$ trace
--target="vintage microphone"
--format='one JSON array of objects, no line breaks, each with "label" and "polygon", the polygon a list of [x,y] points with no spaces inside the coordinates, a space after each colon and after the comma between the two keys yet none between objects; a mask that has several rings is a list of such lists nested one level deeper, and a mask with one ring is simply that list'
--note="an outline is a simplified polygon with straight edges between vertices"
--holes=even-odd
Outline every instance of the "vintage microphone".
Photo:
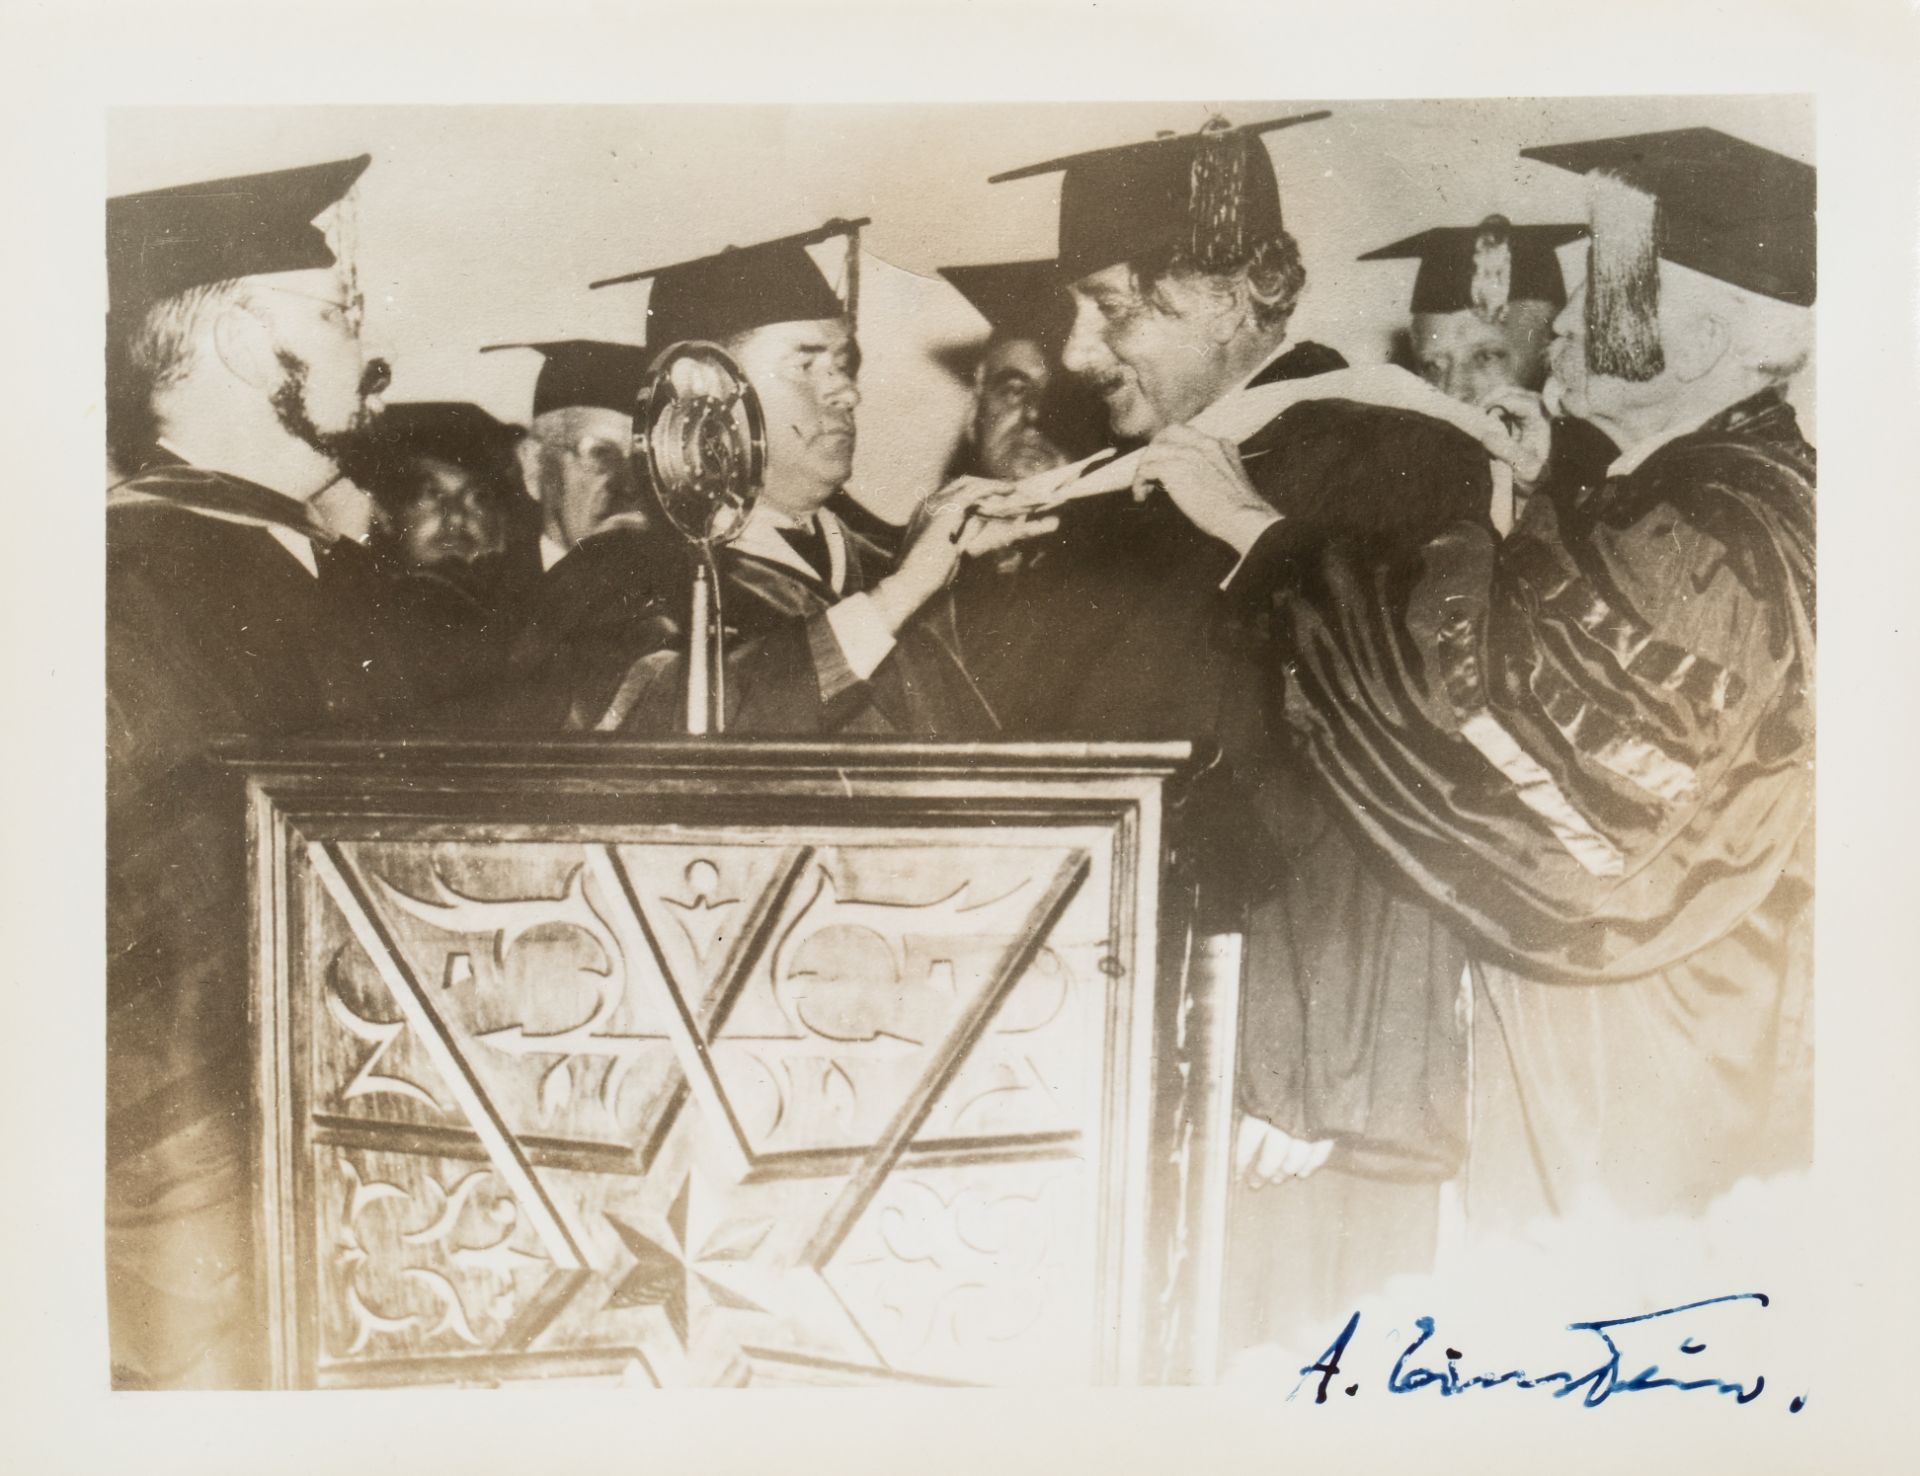
[{"label": "vintage microphone", "polygon": [[688,541],[697,556],[690,601],[686,726],[691,736],[725,731],[724,625],[715,550],[736,538],[745,527],[764,480],[766,461],[765,421],[757,395],[735,361],[716,344],[688,340],[665,349],[639,396],[634,419],[633,451],[668,522]]}]

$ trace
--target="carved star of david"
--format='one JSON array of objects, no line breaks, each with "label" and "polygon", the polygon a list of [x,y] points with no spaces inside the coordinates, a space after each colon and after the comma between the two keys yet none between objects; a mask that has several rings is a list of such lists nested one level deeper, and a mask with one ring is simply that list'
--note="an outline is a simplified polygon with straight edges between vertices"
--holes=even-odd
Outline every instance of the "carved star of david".
[{"label": "carved star of david", "polygon": [[[612,1276],[612,1268],[594,1266],[541,1179],[523,1144],[468,1067],[460,1038],[375,917],[368,886],[337,842],[309,841],[309,861],[485,1149],[487,1161],[511,1191],[557,1270],[549,1286],[501,1338],[502,1349],[531,1346],[581,1288]],[[712,1042],[771,933],[787,894],[811,856],[810,846],[786,854],[777,879],[751,907],[708,998],[696,1007],[675,978],[644,904],[611,845],[587,845],[585,872],[613,906],[604,920],[612,952],[638,963],[635,981],[662,1013],[681,1079],[654,1134],[656,1146],[670,1135],[690,1102],[711,1130],[704,1151],[729,1184],[746,1185],[756,1157],[710,1057]],[[780,1304],[773,1316],[792,1325],[839,1330],[836,1342],[863,1343],[877,1364],[883,1360],[821,1273],[921,1125],[965,1056],[959,1046],[979,1034],[1088,875],[1089,857],[1079,850],[1064,859],[982,991],[951,1026],[946,1041],[885,1127],[805,1231],[803,1241],[782,1251],[766,1294]],[[726,1221],[690,1255],[687,1240],[691,1177],[683,1178],[664,1217],[671,1246],[610,1213],[601,1212],[633,1260],[604,1304],[609,1308],[660,1307],[683,1352],[690,1351],[691,1313],[696,1304],[768,1314],[766,1307],[714,1279],[715,1264],[754,1262],[766,1229],[755,1238],[746,1221]]]},{"label": "carved star of david", "polygon": [[602,1213],[635,1261],[633,1266],[613,1289],[606,1306],[615,1309],[652,1306],[661,1308],[682,1348],[688,1348],[691,1293],[697,1287],[714,1306],[735,1310],[765,1312],[762,1306],[695,1268],[696,1264],[736,1262],[748,1258],[765,1238],[770,1222],[747,1226],[743,1235],[738,1227],[724,1225],[704,1242],[698,1254],[688,1253],[687,1229],[692,1180],[684,1175],[665,1218],[674,1246],[661,1245],[613,1213]]}]

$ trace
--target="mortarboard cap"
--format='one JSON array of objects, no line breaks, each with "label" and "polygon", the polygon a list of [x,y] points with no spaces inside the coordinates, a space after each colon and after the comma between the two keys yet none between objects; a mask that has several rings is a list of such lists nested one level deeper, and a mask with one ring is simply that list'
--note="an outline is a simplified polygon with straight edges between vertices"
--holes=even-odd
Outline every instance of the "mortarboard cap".
[{"label": "mortarboard cap", "polygon": [[384,408],[365,437],[370,448],[383,455],[428,455],[472,471],[489,468],[522,437],[520,429],[501,421],[476,404],[452,401],[407,401],[390,403]]},{"label": "mortarboard cap", "polygon": [[1169,252],[1184,253],[1203,269],[1228,269],[1243,262],[1256,241],[1278,235],[1283,226],[1278,183],[1262,134],[1330,116],[1321,111],[1234,127],[1217,118],[1200,131],[1070,155],[992,176],[990,184],[1062,171],[1058,268],[1063,280],[1072,281],[1115,264]]},{"label": "mortarboard cap", "polygon": [[[678,342],[694,340],[717,341],[770,324],[851,316],[854,303],[842,300],[805,248],[837,235],[853,237],[850,259],[857,250],[857,230],[869,221],[834,220],[810,231],[744,247],[730,247],[717,254],[592,282],[594,289],[650,278],[654,281],[648,303],[646,341],[650,355]],[[855,288],[850,273],[849,298]]]},{"label": "mortarboard cap", "polygon": [[994,339],[1030,338],[1046,346],[1063,340],[1072,312],[1063,290],[1055,261],[1045,259],[940,267],[939,273],[990,323]]},{"label": "mortarboard cap", "polygon": [[494,344],[481,349],[482,354],[513,349],[529,349],[544,356],[533,390],[531,416],[536,418],[554,409],[582,406],[604,408],[632,415],[645,377],[648,354],[644,347],[614,342],[574,339],[553,341]]},{"label": "mortarboard cap", "polygon": [[327,267],[337,260],[313,220],[342,197],[371,162],[366,154],[351,159],[114,197],[107,201],[107,248],[110,307],[118,313],[134,312],[190,289],[242,277]]},{"label": "mortarboard cap", "polygon": [[365,435],[357,439],[343,467],[349,477],[381,499],[391,495],[413,457],[430,457],[490,481],[510,480],[515,474],[512,451],[521,434],[518,428],[502,422],[474,403],[445,401],[413,401],[389,403]]},{"label": "mortarboard cap", "polygon": [[1361,261],[1417,258],[1420,264],[1414,282],[1410,311],[1419,315],[1471,310],[1488,321],[1496,320],[1510,300],[1536,300],[1557,308],[1564,305],[1567,291],[1554,248],[1581,237],[1586,227],[1575,224],[1513,226],[1504,216],[1492,215],[1474,227],[1436,227],[1360,256]]},{"label": "mortarboard cap", "polygon": [[[1657,202],[1655,237],[1658,256],[1741,288],[1799,306],[1811,306],[1815,296],[1815,168],[1712,128],[1699,127],[1524,149],[1522,156],[1582,174],[1602,173]],[[1604,250],[1603,223],[1595,221],[1595,250]]]}]

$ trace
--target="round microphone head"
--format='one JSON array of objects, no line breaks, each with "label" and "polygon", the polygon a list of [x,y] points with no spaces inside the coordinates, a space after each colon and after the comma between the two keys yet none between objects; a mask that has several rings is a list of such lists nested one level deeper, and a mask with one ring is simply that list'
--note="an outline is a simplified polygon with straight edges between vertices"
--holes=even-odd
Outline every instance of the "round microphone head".
[{"label": "round microphone head", "polygon": [[735,361],[716,344],[691,340],[673,345],[662,354],[638,398],[634,423],[634,454],[667,521],[693,544],[707,549],[730,542],[744,527],[764,480],[766,457],[765,422],[757,395]]}]

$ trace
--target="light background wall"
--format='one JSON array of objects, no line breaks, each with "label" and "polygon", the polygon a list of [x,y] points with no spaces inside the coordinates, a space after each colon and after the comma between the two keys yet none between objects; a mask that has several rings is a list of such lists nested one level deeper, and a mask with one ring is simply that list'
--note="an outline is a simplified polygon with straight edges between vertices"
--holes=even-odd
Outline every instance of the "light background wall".
[{"label": "light background wall", "polygon": [[[109,112],[108,194],[370,152],[375,160],[356,193],[357,253],[374,348],[394,359],[393,399],[471,399],[505,420],[525,421],[537,356],[477,353],[483,343],[576,336],[640,340],[646,287],[587,290],[594,279],[810,227],[831,216],[873,216],[863,238],[861,337],[866,359],[854,490],[895,518],[935,484],[965,412],[965,390],[945,365],[985,335],[983,320],[934,273],[940,265],[1052,254],[1055,247],[1058,175],[988,186],[988,175],[1059,154],[1197,128],[1216,109],[1237,123],[1326,107],[1332,118],[1269,135],[1289,228],[1301,242],[1310,280],[1293,331],[1337,347],[1356,363],[1384,361],[1404,320],[1414,262],[1355,263],[1358,254],[1434,224],[1470,224],[1496,210],[1522,223],[1580,219],[1583,187],[1575,176],[1517,157],[1524,146],[1704,123],[1812,163],[1813,107],[1805,97],[1752,97],[808,106],[169,107]],[[1563,251],[1570,286],[1582,273],[1579,245]],[[1812,368],[1793,392],[1810,421]],[[836,246],[819,255],[837,273]]]}]

